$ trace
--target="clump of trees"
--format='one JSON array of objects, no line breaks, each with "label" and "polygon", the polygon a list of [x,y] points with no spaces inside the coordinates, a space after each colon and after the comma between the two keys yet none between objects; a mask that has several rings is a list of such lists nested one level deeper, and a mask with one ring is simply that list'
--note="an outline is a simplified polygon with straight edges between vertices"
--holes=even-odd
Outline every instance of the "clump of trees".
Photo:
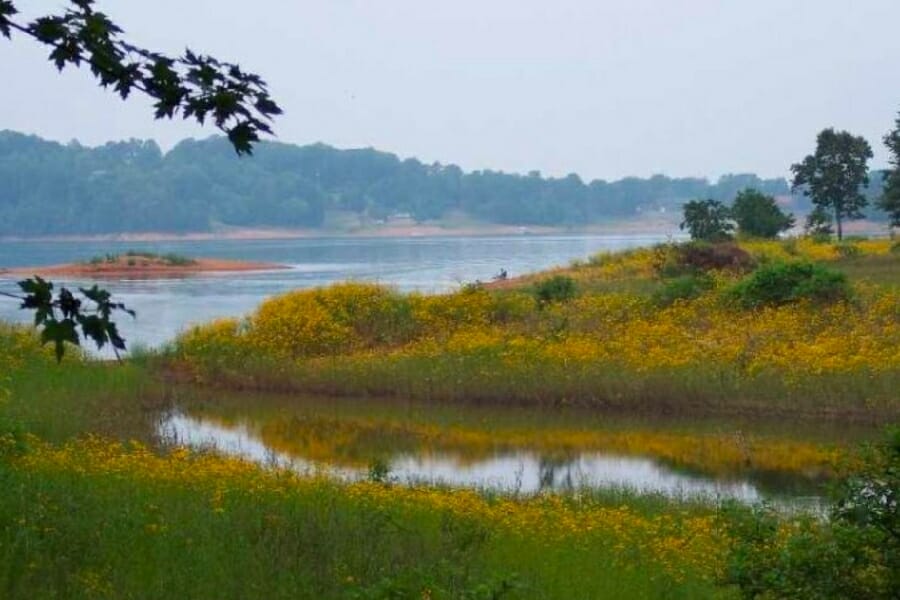
[{"label": "clump of trees", "polygon": [[748,188],[738,193],[732,206],[728,206],[721,202],[711,199],[690,201],[683,206],[683,220],[679,228],[688,230],[693,239],[713,242],[731,239],[733,231],[749,237],[772,238],[794,226],[794,216],[783,212],[773,197],[762,193],[757,190]]},{"label": "clump of trees", "polygon": [[783,212],[776,202],[774,198],[753,189],[745,189],[738,194],[731,208],[731,216],[735,220],[738,232],[747,236],[765,238],[774,238],[780,233],[788,230],[795,225],[794,216]]}]

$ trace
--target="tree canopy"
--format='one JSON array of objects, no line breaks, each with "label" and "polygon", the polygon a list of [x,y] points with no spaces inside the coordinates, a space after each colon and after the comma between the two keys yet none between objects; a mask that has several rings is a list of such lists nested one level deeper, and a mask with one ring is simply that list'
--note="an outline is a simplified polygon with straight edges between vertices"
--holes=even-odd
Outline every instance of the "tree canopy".
[{"label": "tree canopy", "polygon": [[867,188],[869,183],[867,162],[874,155],[868,142],[862,137],[853,135],[845,131],[836,132],[832,127],[818,133],[815,153],[807,156],[802,161],[791,166],[794,175],[793,188],[801,188],[804,194],[810,197],[814,205],[832,213],[837,227],[838,238],[842,239],[843,231],[842,224],[845,219],[863,218],[862,210],[869,202],[861,188]]},{"label": "tree canopy", "polygon": [[738,232],[744,235],[755,237],[772,238],[792,227],[795,221],[793,216],[784,213],[780,208],[773,197],[749,188],[739,192],[731,208],[731,216],[736,221]]},{"label": "tree canopy", "polygon": [[101,87],[111,88],[125,100],[134,90],[146,94],[154,100],[154,118],[172,118],[179,115],[186,119],[193,119],[202,124],[208,120],[225,133],[238,154],[249,154],[262,133],[271,133],[270,118],[283,112],[269,95],[266,83],[257,75],[243,71],[238,65],[187,50],[180,56],[170,56],[133,45],[122,37],[123,31],[102,12],[95,10],[93,0],[70,0],[68,8],[60,13],[42,16],[26,23],[15,20],[19,12],[12,0],[0,0],[0,34],[10,39],[14,31],[27,36],[51,48],[48,59],[61,71],[66,67],[87,65]]},{"label": "tree canopy", "polygon": [[521,175],[489,170],[466,172],[454,165],[430,164],[371,149],[340,150],[321,144],[302,146],[264,141],[256,143],[252,161],[237,157],[227,139],[184,140],[165,154],[153,140],[131,140],[90,148],[75,143],[61,144],[7,131],[0,135],[0,235],[96,234],[145,231],[178,232],[208,231],[220,224],[241,227],[321,227],[331,213],[349,213],[369,222],[404,213],[417,221],[437,220],[460,212],[482,222],[519,225],[580,225],[664,210],[677,214],[682,203],[694,197],[709,197],[729,203],[740,189],[750,186],[775,196],[789,193],[785,179],[764,180],[754,175],[727,175],[714,182],[699,178],[675,178],[659,175],[644,179],[631,177],[615,181],[584,181],[575,175],[561,178],[545,177],[536,172]]},{"label": "tree canopy", "polygon": [[719,201],[712,199],[704,200],[693,200],[684,204],[683,211],[683,220],[680,225],[680,229],[688,229],[692,239],[707,241],[718,241],[729,238],[735,226],[731,221],[731,213],[728,206]]}]

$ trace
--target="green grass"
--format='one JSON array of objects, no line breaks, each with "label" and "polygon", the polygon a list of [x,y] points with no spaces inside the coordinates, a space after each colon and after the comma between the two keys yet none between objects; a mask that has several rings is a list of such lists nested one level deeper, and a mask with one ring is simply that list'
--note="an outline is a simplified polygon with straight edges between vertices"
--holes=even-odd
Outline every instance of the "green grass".
[{"label": "green grass", "polygon": [[32,473],[9,469],[0,461],[0,585],[3,598],[168,598],[172,597],[219,598],[704,598],[725,596],[727,592],[698,580],[676,581],[636,556],[629,567],[616,567],[616,550],[602,543],[584,547],[488,528],[475,519],[386,502],[371,504],[348,497],[340,486],[324,484],[313,489],[280,495],[253,494],[230,488],[220,512],[209,510],[213,490],[143,484],[124,476],[82,476],[76,473]]},{"label": "green grass", "polygon": [[0,407],[0,417],[19,424],[43,439],[56,442],[91,433],[122,439],[153,440],[154,425],[160,411],[166,404],[166,393],[158,380],[142,367],[129,363],[122,364],[81,361],[68,357],[59,365],[48,363],[32,363],[15,373],[6,386],[11,398]]},{"label": "green grass", "polygon": [[900,287],[900,253],[895,252],[890,255],[874,255],[844,258],[827,264],[846,275],[849,279],[885,287],[891,287],[896,288]]}]

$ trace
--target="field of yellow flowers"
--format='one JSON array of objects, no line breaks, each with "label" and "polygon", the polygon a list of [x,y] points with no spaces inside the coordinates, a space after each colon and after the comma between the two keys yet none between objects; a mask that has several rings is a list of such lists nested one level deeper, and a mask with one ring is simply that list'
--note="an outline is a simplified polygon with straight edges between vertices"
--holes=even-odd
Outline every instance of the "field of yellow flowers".
[{"label": "field of yellow flowers", "polygon": [[395,486],[372,482],[344,484],[256,467],[242,461],[176,450],[163,457],[138,443],[120,443],[88,438],[54,447],[26,436],[26,450],[14,451],[8,438],[2,440],[4,490],[15,490],[0,499],[0,552],[5,567],[0,576],[4,589],[38,595],[69,590],[79,597],[163,597],[159,582],[198,597],[262,597],[491,598],[498,594],[510,598],[647,597],[669,592],[673,597],[714,596],[723,544],[713,512],[697,508],[657,509],[599,500],[591,497],[545,496],[524,499],[485,496],[471,491]]},{"label": "field of yellow flowers", "polygon": [[[581,290],[572,300],[542,303],[529,288],[550,273],[498,286],[473,285],[448,295],[404,295],[376,284],[350,283],[289,293],[266,302],[247,320],[226,319],[192,329],[179,338],[173,355],[201,381],[275,390],[291,390],[340,395],[388,395],[444,401],[582,405],[631,409],[850,415],[875,419],[900,409],[900,287],[868,278],[852,277],[853,295],[849,300],[823,304],[806,301],[747,309],[722,299],[742,275],[720,270],[709,273],[709,287],[693,297],[662,303],[652,291],[666,286],[659,273],[667,249],[658,247],[600,256],[550,274],[571,276]],[[862,264],[889,265],[900,271],[900,255],[889,240],[821,244],[802,240],[746,242],[742,246],[757,262],[812,260],[851,270]],[[627,291],[636,281],[652,292]]]}]

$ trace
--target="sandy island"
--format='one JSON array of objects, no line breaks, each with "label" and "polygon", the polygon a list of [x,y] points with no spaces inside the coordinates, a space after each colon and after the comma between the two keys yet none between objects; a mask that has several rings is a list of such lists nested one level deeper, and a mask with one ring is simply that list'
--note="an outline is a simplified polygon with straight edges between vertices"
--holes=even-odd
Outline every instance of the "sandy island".
[{"label": "sandy island", "polygon": [[30,276],[79,277],[106,279],[134,278],[139,279],[185,277],[208,273],[257,271],[289,268],[285,265],[275,263],[203,258],[192,258],[174,263],[161,256],[139,256],[122,255],[102,262],[84,262],[32,267],[19,267],[7,269],[0,268],[0,275]]}]

